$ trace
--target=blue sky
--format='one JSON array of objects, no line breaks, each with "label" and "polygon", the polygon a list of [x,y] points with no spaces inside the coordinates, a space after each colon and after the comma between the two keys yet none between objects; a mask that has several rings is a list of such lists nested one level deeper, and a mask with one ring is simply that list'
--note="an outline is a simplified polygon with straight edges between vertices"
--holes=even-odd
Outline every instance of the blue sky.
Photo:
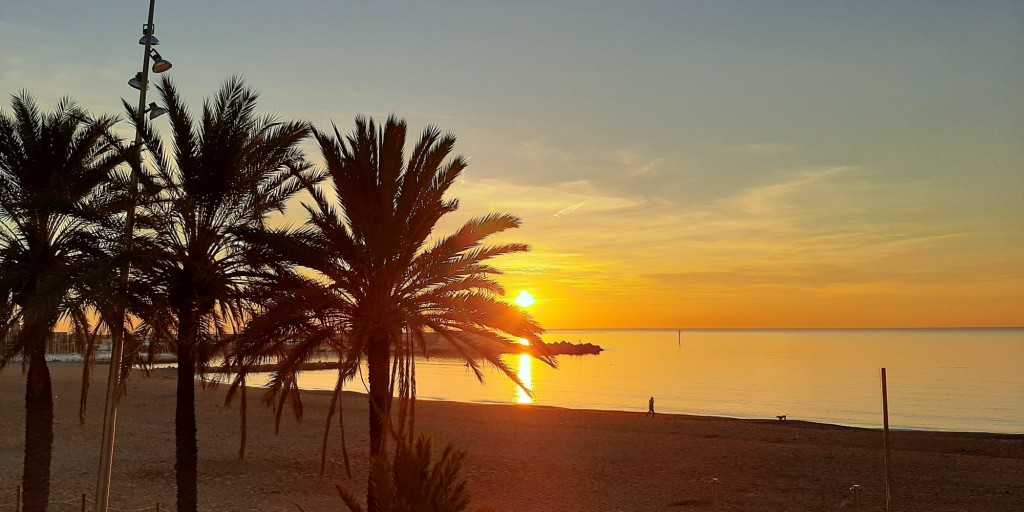
[{"label": "blue sky", "polygon": [[[176,65],[169,73],[196,109],[229,76],[238,74],[260,91],[263,110],[348,131],[357,112],[381,118],[393,112],[407,119],[414,131],[429,123],[455,132],[471,166],[456,188],[466,217],[500,209],[523,216],[524,226],[511,237],[534,245],[531,255],[506,262],[508,287],[532,289],[540,301],[535,313],[550,327],[972,325],[1024,325],[1024,68],[1024,5],[1019,2],[799,2],[678,1],[674,2],[336,2],[300,1],[157,1],[155,25],[161,53]],[[137,100],[126,83],[141,63],[140,37],[148,1],[38,1],[7,4],[0,11],[0,90],[8,95],[27,88],[46,107],[67,94],[95,112],[120,112],[120,99]]]}]

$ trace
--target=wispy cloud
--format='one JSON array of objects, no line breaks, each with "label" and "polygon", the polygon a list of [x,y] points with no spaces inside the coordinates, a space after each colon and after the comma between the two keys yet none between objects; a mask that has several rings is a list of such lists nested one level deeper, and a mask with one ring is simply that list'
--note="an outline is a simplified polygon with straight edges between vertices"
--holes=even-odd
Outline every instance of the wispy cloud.
[{"label": "wispy cloud", "polygon": [[625,149],[614,150],[613,155],[617,161],[626,168],[626,175],[630,177],[645,177],[654,175],[656,168],[664,159],[663,157],[653,158],[646,157],[637,152]]},{"label": "wispy cloud", "polygon": [[554,217],[559,217],[567,215],[580,209],[586,204],[586,200],[585,200],[572,204],[564,208],[553,214]]},{"label": "wispy cloud", "polygon": [[483,206],[486,210],[497,210],[514,212],[529,220],[557,217],[562,218],[585,207],[592,216],[634,208],[643,202],[642,198],[633,197],[602,190],[587,180],[557,183],[550,185],[541,185],[514,183],[497,179],[484,179],[478,180],[462,179],[452,187],[452,194],[460,198],[463,203],[463,212]]}]

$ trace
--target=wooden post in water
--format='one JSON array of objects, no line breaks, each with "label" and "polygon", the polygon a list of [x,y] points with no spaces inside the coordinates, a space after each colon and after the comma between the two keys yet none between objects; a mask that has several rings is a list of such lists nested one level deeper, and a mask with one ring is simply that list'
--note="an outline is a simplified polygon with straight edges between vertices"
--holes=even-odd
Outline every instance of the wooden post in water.
[{"label": "wooden post in water", "polygon": [[883,443],[885,462],[886,512],[892,512],[891,465],[889,435],[889,424],[887,394],[886,368],[881,368],[881,383],[883,411]]},{"label": "wooden post in water", "polygon": [[21,512],[22,508],[22,487],[19,483],[16,488],[15,511],[17,512]]}]

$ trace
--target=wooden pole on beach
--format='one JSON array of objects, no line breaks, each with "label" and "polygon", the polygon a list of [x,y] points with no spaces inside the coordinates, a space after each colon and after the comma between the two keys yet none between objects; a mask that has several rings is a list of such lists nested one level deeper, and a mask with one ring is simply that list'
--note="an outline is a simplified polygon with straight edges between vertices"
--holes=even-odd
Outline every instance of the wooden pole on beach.
[{"label": "wooden pole on beach", "polygon": [[891,489],[892,485],[891,476],[891,465],[889,435],[889,427],[888,408],[887,393],[886,368],[881,368],[881,382],[883,413],[883,444],[885,461],[886,505],[887,512],[892,512],[892,496]]},{"label": "wooden pole on beach", "polygon": [[712,478],[711,481],[713,493],[713,508],[714,512],[719,512],[719,482],[718,478]]}]

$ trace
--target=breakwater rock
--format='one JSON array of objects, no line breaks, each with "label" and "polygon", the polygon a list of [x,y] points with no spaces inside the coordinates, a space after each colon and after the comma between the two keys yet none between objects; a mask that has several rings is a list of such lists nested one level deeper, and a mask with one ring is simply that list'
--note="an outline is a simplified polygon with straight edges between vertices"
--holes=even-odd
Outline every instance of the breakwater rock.
[{"label": "breakwater rock", "polygon": [[574,343],[566,341],[557,341],[559,342],[547,343],[544,345],[549,355],[572,355],[576,356],[587,355],[598,355],[604,350],[600,346],[590,343]]}]

